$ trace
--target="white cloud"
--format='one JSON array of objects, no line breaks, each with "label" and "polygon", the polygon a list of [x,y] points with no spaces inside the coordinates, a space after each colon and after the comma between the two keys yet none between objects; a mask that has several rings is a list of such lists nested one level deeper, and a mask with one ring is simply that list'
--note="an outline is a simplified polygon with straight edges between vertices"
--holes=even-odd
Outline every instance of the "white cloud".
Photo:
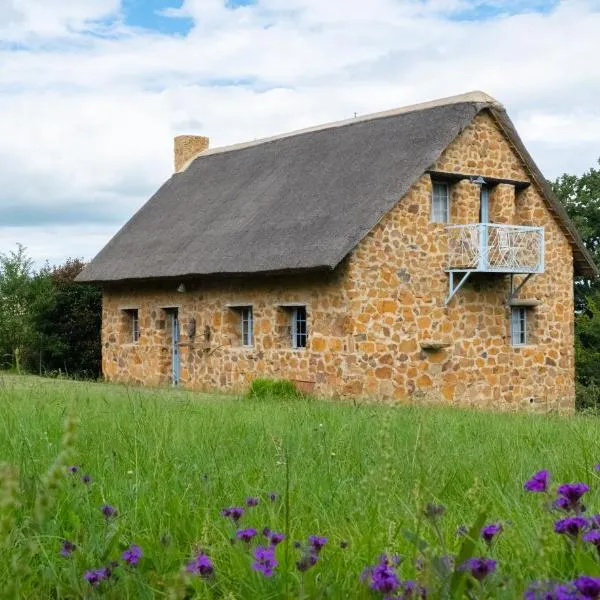
[{"label": "white cloud", "polygon": [[63,36],[69,32],[80,31],[87,28],[94,22],[112,15],[116,15],[120,8],[120,0],[0,0],[0,38],[4,40],[20,40],[31,36],[48,37]]},{"label": "white cloud", "polygon": [[[74,213],[98,214],[99,223],[82,225],[77,233],[49,233],[42,225],[8,229],[0,224],[0,252],[21,240],[37,258],[82,255],[89,259],[172,172],[172,135],[185,132],[209,134],[212,145],[242,141],[318,123],[476,89],[486,90],[504,103],[545,174],[551,178],[564,170],[580,172],[593,165],[600,154],[600,69],[599,56],[600,0],[565,0],[549,14],[523,13],[475,21],[456,20],[456,12],[484,6],[483,0],[265,0],[232,10],[224,0],[187,0],[175,14],[191,16],[195,26],[187,36],[171,36],[125,27],[118,17],[121,8],[118,0],[0,0],[0,38],[9,43],[0,53],[0,208],[21,206],[23,222],[34,223],[36,207],[46,215],[55,207],[84,207]],[[515,0],[499,5],[514,10],[525,1]],[[106,18],[110,18],[110,36],[106,31]],[[112,212],[114,224],[105,224]]]}]

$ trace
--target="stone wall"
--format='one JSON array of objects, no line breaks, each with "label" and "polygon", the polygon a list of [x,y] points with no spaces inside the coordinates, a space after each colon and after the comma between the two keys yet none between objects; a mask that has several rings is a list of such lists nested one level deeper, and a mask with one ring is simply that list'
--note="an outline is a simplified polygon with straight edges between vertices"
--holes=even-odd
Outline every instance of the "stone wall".
[{"label": "stone wall", "polygon": [[[523,288],[518,298],[536,299],[540,304],[528,309],[530,320],[530,345],[512,347],[510,335],[509,276],[497,274],[474,275],[446,306],[448,290],[447,259],[448,244],[445,225],[430,223],[431,179],[424,174],[392,211],[388,213],[332,274],[225,280],[187,281],[185,293],[177,293],[178,282],[131,287],[114,287],[105,289],[103,316],[103,370],[109,380],[154,385],[169,384],[171,367],[170,330],[165,308],[178,307],[181,323],[181,385],[191,388],[241,390],[257,375],[295,379],[304,389],[328,396],[366,397],[402,401],[432,401],[507,409],[572,410],[574,401],[573,310],[573,264],[571,246],[534,185],[516,193],[513,186],[502,184],[490,190],[490,220],[500,223],[545,227],[545,274],[535,275]],[[489,113],[482,113],[447,149],[432,170],[525,181],[530,177]],[[465,180],[451,187],[451,223],[474,223],[478,221],[479,187]],[[282,305],[300,303],[307,305],[309,340],[307,349],[291,348],[290,309]],[[252,348],[241,347],[238,310],[225,305],[253,305],[255,342]],[[124,311],[129,308],[138,308],[141,335],[138,344],[132,344]],[[192,318],[197,328],[193,340],[187,334]]]}]

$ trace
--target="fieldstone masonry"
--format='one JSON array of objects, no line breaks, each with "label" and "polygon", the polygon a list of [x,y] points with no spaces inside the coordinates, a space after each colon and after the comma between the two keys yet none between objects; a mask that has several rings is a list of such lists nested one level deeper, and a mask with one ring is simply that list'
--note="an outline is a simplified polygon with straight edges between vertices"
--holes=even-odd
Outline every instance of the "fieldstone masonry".
[{"label": "fieldstone masonry", "polygon": [[[359,397],[405,402],[436,402],[511,410],[522,409],[570,411],[574,405],[573,300],[573,261],[571,245],[534,184],[516,193],[513,185],[501,184],[491,189],[489,218],[492,222],[545,227],[545,274],[535,275],[518,294],[521,299],[537,299],[540,304],[529,308],[530,345],[512,347],[510,333],[509,276],[497,274],[477,274],[445,305],[448,290],[446,226],[430,223],[431,179],[426,173],[331,274],[185,281],[186,292],[177,292],[179,281],[105,288],[103,314],[103,370],[107,380],[148,385],[168,385],[171,377],[171,330],[166,308],[178,307],[181,326],[181,386],[197,389],[243,390],[256,376],[293,379],[304,389],[326,396]],[[489,112],[483,112],[458,136],[432,168],[436,170],[528,182],[529,174]],[[478,222],[479,187],[464,180],[451,187],[451,222],[457,224]],[[290,303],[306,304],[309,332],[307,349],[291,348],[290,308]],[[254,347],[241,347],[239,310],[229,306],[253,305],[254,321]],[[126,309],[139,309],[140,342],[132,343]],[[195,336],[189,337],[191,320],[195,323]]]}]

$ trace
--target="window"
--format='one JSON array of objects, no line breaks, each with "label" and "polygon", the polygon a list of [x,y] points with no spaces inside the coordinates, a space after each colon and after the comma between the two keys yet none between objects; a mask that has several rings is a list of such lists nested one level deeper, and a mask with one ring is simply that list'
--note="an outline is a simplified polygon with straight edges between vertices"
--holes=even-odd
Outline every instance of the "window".
[{"label": "window", "polygon": [[526,345],[528,341],[527,336],[527,309],[522,307],[512,308],[511,317],[511,331],[512,345],[517,346],[522,345]]},{"label": "window", "polygon": [[431,221],[433,223],[449,223],[449,186],[447,183],[437,182],[433,181],[432,196]]},{"label": "window", "polygon": [[292,313],[292,344],[293,348],[305,348],[307,344],[307,318],[306,307],[302,306],[293,308]]},{"label": "window", "polygon": [[243,346],[253,346],[253,311],[252,307],[243,307],[240,309],[241,319],[241,338]]},{"label": "window", "polygon": [[123,311],[126,317],[126,331],[127,337],[130,343],[138,343],[140,336],[139,324],[138,309],[127,309]]}]

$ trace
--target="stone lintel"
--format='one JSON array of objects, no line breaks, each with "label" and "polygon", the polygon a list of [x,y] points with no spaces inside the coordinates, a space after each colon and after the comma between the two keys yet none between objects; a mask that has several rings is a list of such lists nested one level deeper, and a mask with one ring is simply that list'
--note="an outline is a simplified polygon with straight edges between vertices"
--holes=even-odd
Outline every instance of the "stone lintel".
[{"label": "stone lintel", "polygon": [[535,307],[541,305],[542,303],[541,301],[535,298],[526,298],[522,299],[518,298],[513,298],[508,301],[508,305],[512,307]]}]

